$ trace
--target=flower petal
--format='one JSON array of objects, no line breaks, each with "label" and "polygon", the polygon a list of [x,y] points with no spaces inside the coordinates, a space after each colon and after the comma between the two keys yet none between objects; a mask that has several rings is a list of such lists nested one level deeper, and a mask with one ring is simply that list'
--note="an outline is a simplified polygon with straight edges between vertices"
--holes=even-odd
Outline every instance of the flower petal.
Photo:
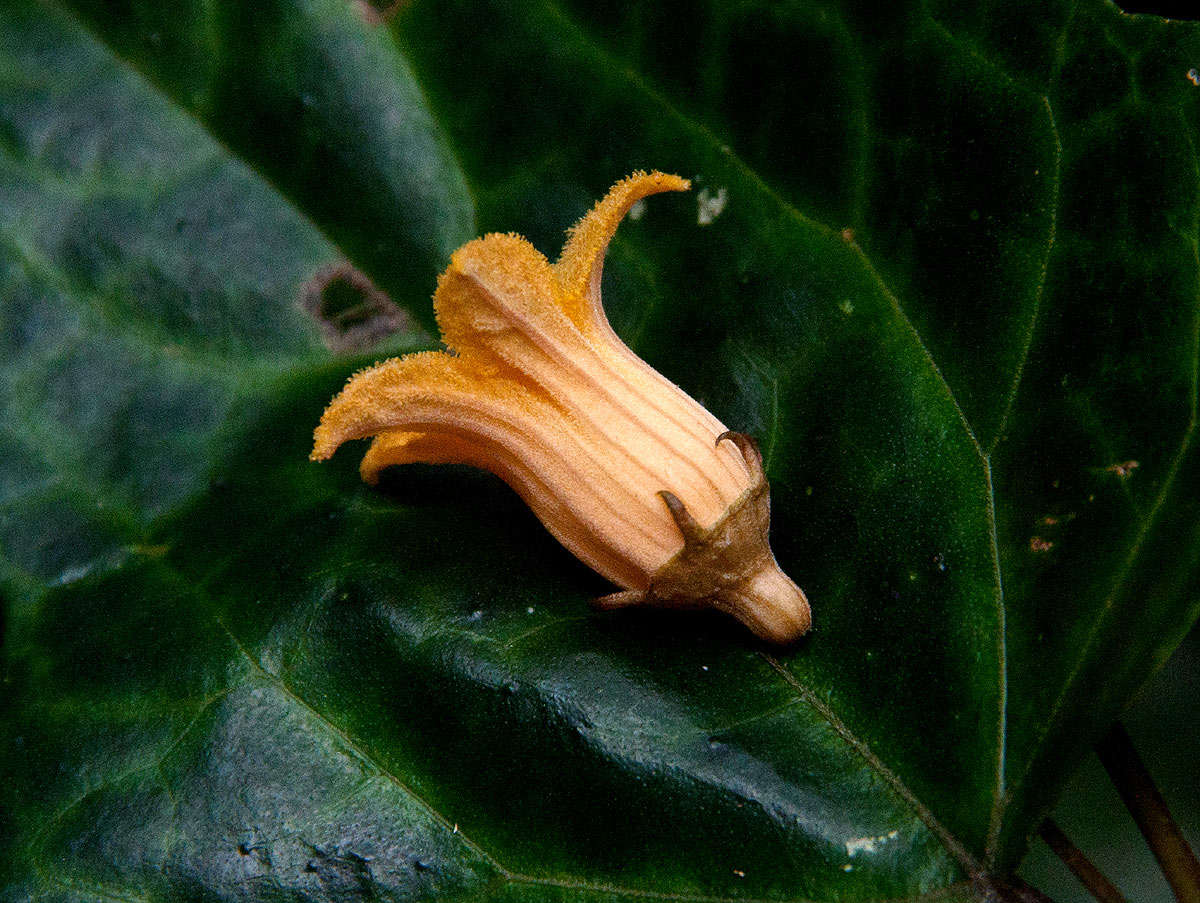
[{"label": "flower petal", "polygon": [[[411,406],[423,400],[436,403],[445,395],[471,391],[481,382],[466,362],[441,352],[425,352],[389,360],[354,374],[343,389],[326,408],[314,433],[314,446],[309,460],[319,461],[328,459],[343,442],[375,435],[384,431],[399,428],[412,416]],[[508,386],[498,381],[487,386],[489,397],[503,396]]]},{"label": "flower petal", "polygon": [[377,485],[382,471],[388,467],[414,463],[439,464],[454,463],[489,469],[481,459],[480,448],[478,444],[449,433],[416,432],[400,430],[392,430],[377,435],[360,463],[360,477],[370,485]]},{"label": "flower petal", "polygon": [[[727,502],[737,496],[730,487],[745,488],[748,475],[743,462],[729,447],[715,447],[715,437],[726,430],[723,424],[630,350],[612,329],[602,306],[601,284],[604,259],[613,234],[634,203],[650,195],[666,191],[687,191],[691,183],[681,177],[656,171],[649,174],[637,171],[613,186],[585,217],[569,230],[569,238],[554,269],[564,295],[563,309],[585,336],[589,338],[621,382],[631,387],[643,398],[644,406],[655,409],[664,425],[669,424],[672,440],[680,455],[697,462],[707,473],[724,473],[723,485]],[[712,519],[691,499],[694,508],[707,523]],[[715,471],[707,465],[714,455],[719,463]]]},{"label": "flower petal", "polygon": [[456,461],[490,470],[512,486],[560,542],[592,568],[622,586],[644,588],[652,572],[682,546],[679,535],[640,473],[613,468],[612,449],[603,437],[580,430],[570,413],[543,394],[501,372],[478,368],[475,361],[438,352],[426,352],[387,362],[356,374],[328,407],[315,434],[314,460],[325,460],[346,440],[378,435],[362,466],[368,480],[389,464],[422,461],[441,463]]},{"label": "flower petal", "polygon": [[608,246],[619,224],[634,203],[649,195],[666,191],[687,191],[691,182],[680,177],[656,171],[649,174],[639,171],[618,182],[569,232],[569,238],[554,269],[559,282],[570,302],[565,308],[567,314],[586,335],[595,332],[612,333],[601,303],[601,282],[603,266]]},{"label": "flower petal", "polygon": [[499,372],[553,400],[571,415],[579,431],[607,451],[609,466],[642,478],[644,485],[671,490],[686,500],[698,518],[709,525],[748,487],[748,475],[737,454],[716,447],[715,438],[725,428],[688,396],[631,354],[610,329],[590,340],[563,312],[563,293],[547,260],[520,236],[493,234],[469,243],[455,253],[437,288],[435,305],[445,342],[464,357]]},{"label": "flower petal", "polygon": [[563,311],[562,293],[549,261],[520,235],[493,233],[467,243],[453,254],[449,268],[440,276],[434,298],[435,312],[445,345],[463,356],[490,354],[513,365],[521,363],[528,343],[579,346],[584,339]]}]

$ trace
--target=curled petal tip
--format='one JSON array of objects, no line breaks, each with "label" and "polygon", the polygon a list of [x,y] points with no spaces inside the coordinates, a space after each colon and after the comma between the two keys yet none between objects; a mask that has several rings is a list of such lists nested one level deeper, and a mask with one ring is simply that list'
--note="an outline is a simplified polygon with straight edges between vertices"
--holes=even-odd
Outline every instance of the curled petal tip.
[{"label": "curled petal tip", "polygon": [[333,435],[327,423],[323,421],[314,432],[314,445],[309,455],[309,461],[318,462],[327,460],[334,454],[340,443]]},{"label": "curled petal tip", "polygon": [[691,181],[677,175],[656,170],[649,171],[639,170],[634,172],[614,185],[609,194],[619,193],[623,189],[633,189],[641,193],[647,194],[662,191],[686,191],[691,189]]},{"label": "curled petal tip", "polygon": [[605,322],[600,300],[600,276],[607,247],[619,224],[635,203],[648,196],[667,191],[685,191],[690,189],[690,181],[679,176],[656,171],[649,173],[637,171],[613,185],[607,194],[594,205],[590,212],[568,230],[568,240],[555,267],[559,282],[568,293],[578,296],[579,308],[571,317],[581,324]]}]

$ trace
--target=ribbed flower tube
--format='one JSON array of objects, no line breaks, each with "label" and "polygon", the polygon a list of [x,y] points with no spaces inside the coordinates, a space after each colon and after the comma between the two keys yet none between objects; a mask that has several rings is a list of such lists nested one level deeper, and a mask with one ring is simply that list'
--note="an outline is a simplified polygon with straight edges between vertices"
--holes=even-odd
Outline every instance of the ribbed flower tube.
[{"label": "ribbed flower tube", "polygon": [[553,265],[520,235],[490,234],[458,249],[438,283],[433,305],[447,352],[426,352],[389,360],[354,375],[326,410],[316,431],[312,459],[325,460],[346,440],[375,437],[360,467],[365,481],[375,483],[382,468],[414,462],[463,463],[491,471],[515,489],[555,537],[577,557],[624,589],[596,601],[605,608],[644,603],[678,608],[709,606],[732,613],[762,637],[784,643],[808,630],[811,614],[804,593],[780,570],[768,546],[769,499],[758,453],[750,439],[731,433],[704,408],[635,355],[612,331],[601,304],[600,285],[604,254],[617,225],[634,202],[656,192],[688,189],[686,180],[659,173],[637,173],[617,184],[572,231],[559,262]]}]

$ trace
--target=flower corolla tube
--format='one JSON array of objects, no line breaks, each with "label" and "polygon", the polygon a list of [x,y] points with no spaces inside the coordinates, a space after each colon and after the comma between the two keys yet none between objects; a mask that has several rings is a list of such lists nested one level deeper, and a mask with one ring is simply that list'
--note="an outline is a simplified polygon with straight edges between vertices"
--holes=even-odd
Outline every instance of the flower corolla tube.
[{"label": "flower corolla tube", "polygon": [[601,274],[607,248],[618,224],[635,202],[657,192],[687,190],[691,184],[675,175],[636,173],[616,184],[571,231],[559,260],[553,264],[517,234],[490,234],[461,246],[438,281],[433,305],[447,351],[423,352],[389,360],[355,374],[327,407],[316,430],[312,460],[325,460],[346,440],[375,437],[360,466],[362,478],[373,485],[385,467],[415,462],[468,464],[492,472],[510,485],[565,548],[622,589],[595,600],[604,609],[642,604],[669,607],[711,607],[735,616],[762,639],[787,643],[809,630],[812,615],[804,592],[780,569],[769,546],[770,497],[759,451],[750,437],[726,429],[711,413],[633,353],[610,327],[601,303]]}]

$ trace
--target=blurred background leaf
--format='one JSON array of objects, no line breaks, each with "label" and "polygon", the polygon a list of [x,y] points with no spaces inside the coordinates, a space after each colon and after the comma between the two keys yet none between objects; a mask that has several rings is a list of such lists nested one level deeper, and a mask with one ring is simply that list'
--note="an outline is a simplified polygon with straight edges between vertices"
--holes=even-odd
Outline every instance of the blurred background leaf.
[{"label": "blurred background leaf", "polygon": [[[1195,850],[1200,843],[1200,788],[1195,779],[1195,762],[1200,759],[1200,726],[1197,722],[1197,701],[1200,697],[1200,630],[1194,628],[1168,661],[1133,701],[1121,718],[1186,839]],[[1154,858],[1095,755],[1090,753],[1067,785],[1053,815],[1058,825],[1131,900],[1169,903],[1175,899]],[[1035,840],[1019,871],[1024,878],[1060,903],[1093,903],[1093,898],[1045,845]]]}]

